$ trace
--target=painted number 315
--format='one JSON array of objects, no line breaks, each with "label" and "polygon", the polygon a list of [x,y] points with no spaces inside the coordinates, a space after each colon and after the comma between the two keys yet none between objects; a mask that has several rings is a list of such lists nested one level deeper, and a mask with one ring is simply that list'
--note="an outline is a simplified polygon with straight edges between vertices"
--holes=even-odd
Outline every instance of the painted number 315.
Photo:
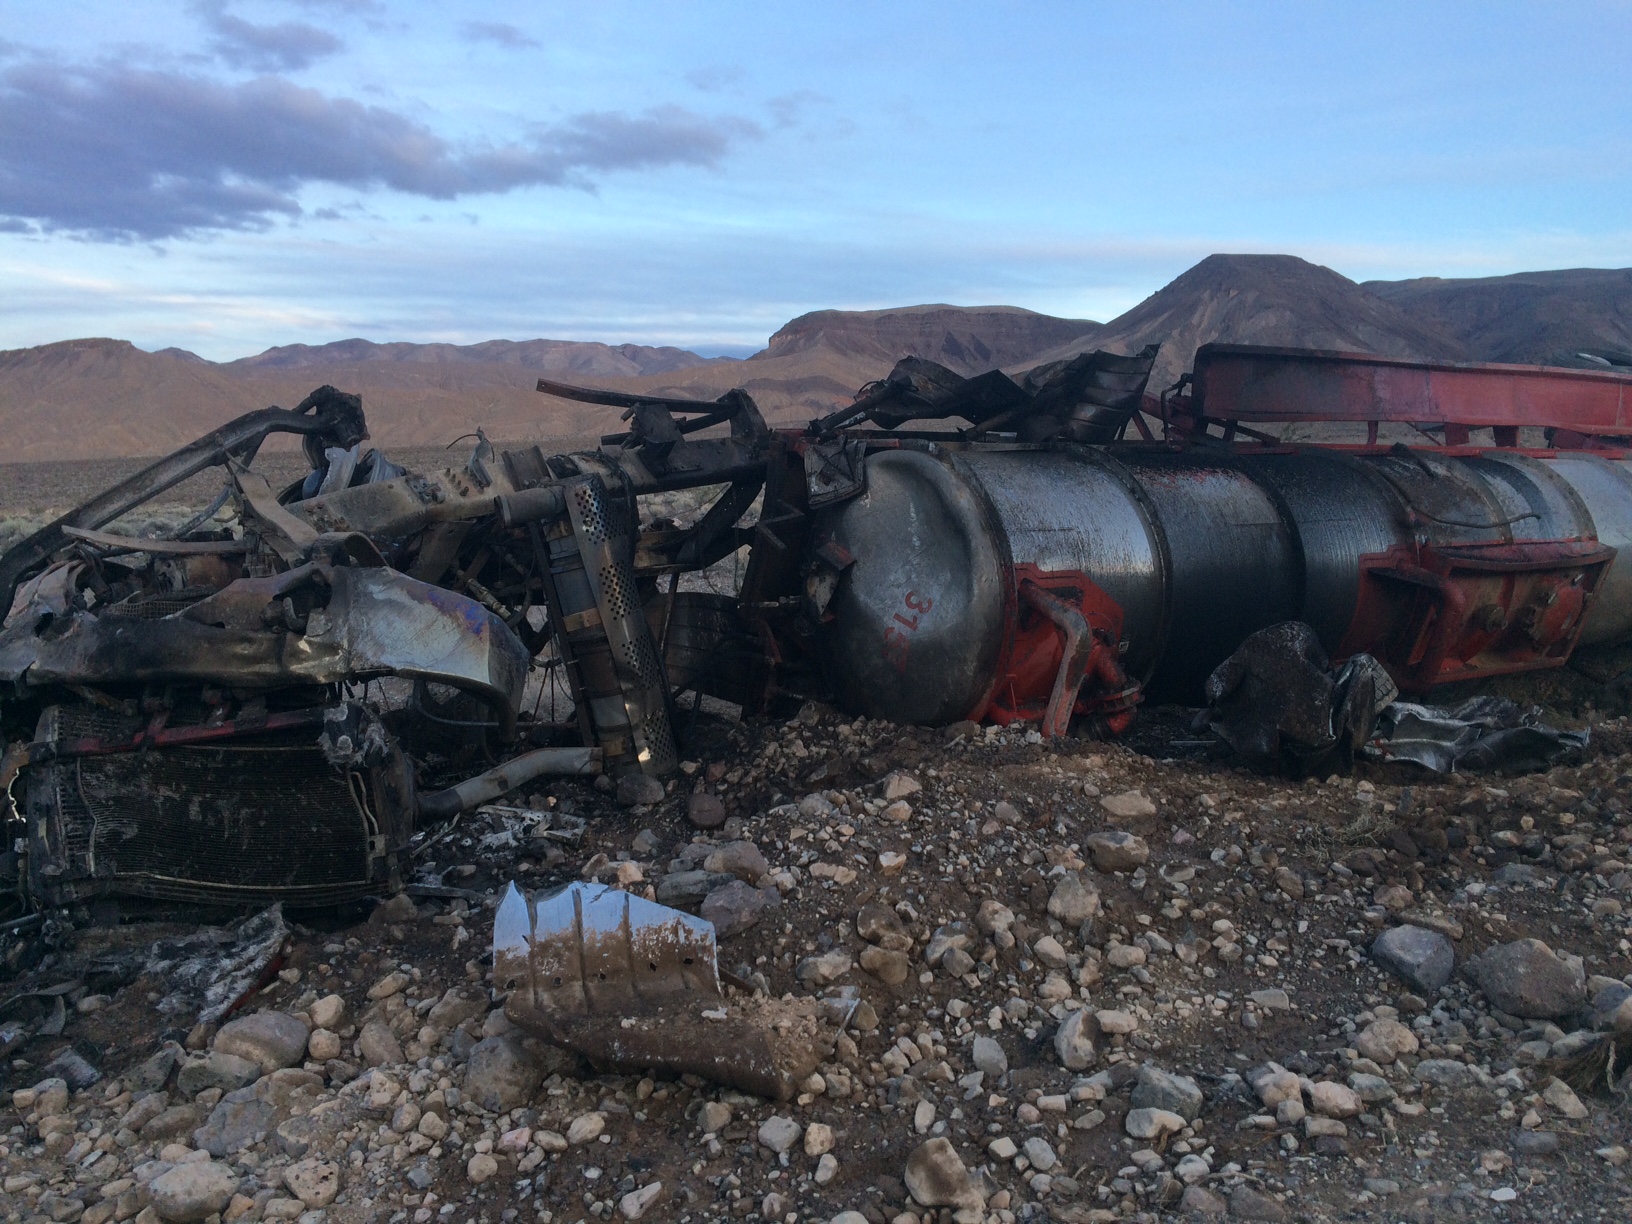
[{"label": "painted number 315", "polygon": [[894,614],[884,631],[884,658],[899,674],[906,671],[912,639],[911,635],[919,629],[922,617],[932,609],[934,602],[931,597],[910,591],[904,597],[905,613],[899,611]]}]

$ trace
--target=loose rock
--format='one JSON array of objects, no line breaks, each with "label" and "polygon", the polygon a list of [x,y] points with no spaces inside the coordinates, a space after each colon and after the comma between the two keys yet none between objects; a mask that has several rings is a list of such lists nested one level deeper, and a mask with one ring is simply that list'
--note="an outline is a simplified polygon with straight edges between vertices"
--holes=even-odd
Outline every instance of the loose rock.
[{"label": "loose rock", "polygon": [[800,1138],[804,1129],[796,1120],[780,1115],[773,1115],[758,1127],[757,1135],[759,1143],[779,1155],[789,1150]]},{"label": "loose rock", "polygon": [[253,1083],[263,1074],[260,1064],[256,1061],[220,1050],[213,1050],[202,1056],[188,1059],[177,1073],[176,1091],[190,1098],[209,1088],[230,1092]]},{"label": "loose rock", "polygon": [[358,1038],[359,1052],[366,1066],[373,1067],[399,1064],[406,1060],[399,1041],[388,1025],[379,1021],[372,1021],[364,1026]]},{"label": "loose rock", "polygon": [[242,1058],[257,1064],[263,1074],[294,1065],[305,1052],[309,1030],[299,1019],[281,1012],[263,1011],[229,1022],[217,1033],[212,1047],[217,1051]]},{"label": "loose rock", "polygon": [[1380,934],[1372,945],[1371,954],[1375,960],[1417,992],[1426,995],[1434,994],[1450,980],[1455,964],[1455,952],[1450,940],[1440,933],[1409,925],[1393,928]]},{"label": "loose rock", "polygon": [[1108,830],[1094,833],[1087,838],[1085,845],[1091,856],[1095,867],[1102,872],[1128,872],[1146,864],[1150,858],[1150,849],[1144,839],[1125,831]]},{"label": "loose rock", "polygon": [[730,874],[747,883],[754,884],[769,872],[769,867],[762,853],[754,843],[749,841],[733,841],[724,843],[713,850],[704,861],[702,868],[706,871]]},{"label": "loose rock", "polygon": [[252,1097],[247,1100],[224,1100],[216,1106],[203,1126],[194,1133],[194,1144],[216,1157],[226,1157],[264,1140],[276,1122],[277,1110],[270,1101]]},{"label": "loose rock", "polygon": [[1326,1117],[1341,1119],[1356,1116],[1363,1111],[1363,1104],[1356,1093],[1345,1085],[1330,1081],[1322,1081],[1314,1084],[1309,1093],[1311,1106],[1316,1112]]},{"label": "loose rock", "polygon": [[702,791],[689,796],[687,803],[687,818],[694,827],[707,830],[717,828],[724,825],[727,815],[724,803],[716,796]]},{"label": "loose rock", "polygon": [[890,951],[878,946],[869,946],[860,951],[859,962],[862,969],[888,985],[899,985],[906,981],[911,969],[910,962],[904,952]]},{"label": "loose rock", "polygon": [[1393,1063],[1402,1055],[1416,1053],[1419,1048],[1419,1041],[1410,1028],[1393,1019],[1381,1019],[1373,1022],[1362,1031],[1356,1042],[1356,1049],[1363,1056],[1385,1066]]},{"label": "loose rock", "polygon": [[338,1195],[340,1187],[340,1168],[336,1163],[311,1160],[305,1160],[289,1166],[284,1172],[284,1183],[293,1195],[309,1209],[321,1209],[331,1204]]},{"label": "loose rock", "polygon": [[1124,820],[1154,817],[1158,810],[1155,804],[1139,790],[1131,790],[1104,797],[1100,800],[1100,805],[1107,814],[1114,818]]},{"label": "loose rock", "polygon": [[971,1049],[971,1061],[978,1070],[995,1078],[1005,1074],[1008,1068],[1006,1055],[1001,1046],[996,1040],[986,1036],[976,1036]]},{"label": "loose rock", "polygon": [[1211,1190],[1199,1185],[1192,1184],[1186,1187],[1180,1200],[1180,1210],[1188,1215],[1208,1217],[1223,1217],[1228,1209],[1228,1203],[1222,1196]]},{"label": "loose rock", "polygon": [[1153,1140],[1182,1131],[1187,1121],[1178,1114],[1164,1109],[1148,1108],[1130,1109],[1125,1119],[1125,1128],[1128,1134],[1136,1139]]},{"label": "loose rock", "polygon": [[951,1207],[955,1209],[979,1209],[985,1206],[985,1199],[951,1142],[938,1136],[920,1145],[909,1157],[903,1176],[906,1188],[918,1204],[925,1207]]},{"label": "loose rock", "polygon": [[1047,902],[1047,912],[1068,928],[1075,928],[1100,912],[1100,898],[1097,891],[1085,883],[1079,873],[1067,870],[1060,878]]},{"label": "loose rock", "polygon": [[238,1188],[240,1179],[228,1166],[210,1161],[182,1163],[154,1178],[148,1185],[153,1208],[161,1218],[174,1224],[195,1224],[224,1209]]},{"label": "loose rock", "polygon": [[653,1182],[621,1196],[618,1205],[618,1210],[625,1218],[631,1220],[640,1219],[651,1205],[657,1202],[663,1191],[663,1183]]},{"label": "loose rock", "polygon": [[736,880],[712,891],[703,901],[699,911],[701,917],[713,924],[718,938],[724,939],[739,934],[757,924],[766,913],[780,907],[780,898],[775,887],[757,888],[740,880]]},{"label": "loose rock", "polygon": [[1229,1198],[1229,1213],[1231,1218],[1268,1224],[1283,1224],[1291,1218],[1285,1206],[1273,1198],[1249,1186],[1241,1185],[1231,1192]]},{"label": "loose rock", "polygon": [[1204,1102],[1203,1093],[1195,1081],[1187,1077],[1167,1072],[1147,1064],[1139,1068],[1137,1079],[1131,1095],[1131,1103],[1134,1107],[1164,1110],[1177,1114],[1187,1122],[1194,1121],[1198,1117]]},{"label": "loose rock", "polygon": [[617,780],[615,791],[615,797],[618,804],[628,807],[658,804],[665,798],[665,788],[660,780],[643,773],[636,771],[625,774]]},{"label": "loose rock", "polygon": [[481,1107],[496,1112],[504,1112],[527,1103],[543,1077],[543,1065],[531,1053],[522,1039],[515,1033],[506,1033],[498,1036],[485,1038],[473,1047],[468,1060],[465,1078],[465,1092]]},{"label": "loose rock", "polygon": [[1468,972],[1495,1008],[1513,1015],[1525,1018],[1550,1019],[1565,1016],[1581,1007],[1585,1000],[1585,973],[1580,957],[1558,955],[1541,940],[1528,938],[1493,947],[1468,964]]},{"label": "loose rock", "polygon": [[331,994],[318,999],[307,1011],[315,1029],[337,1030],[342,1026],[346,1013],[345,999],[337,994]]},{"label": "loose rock", "polygon": [[1092,1065],[1097,1056],[1094,1040],[1098,1030],[1093,1017],[1083,1009],[1069,1014],[1056,1031],[1054,1045],[1057,1057],[1067,1070],[1082,1070]]},{"label": "loose rock", "polygon": [[606,1124],[605,1114],[598,1112],[590,1112],[574,1118],[568,1128],[566,1138],[570,1146],[579,1146],[595,1141],[604,1132]]}]

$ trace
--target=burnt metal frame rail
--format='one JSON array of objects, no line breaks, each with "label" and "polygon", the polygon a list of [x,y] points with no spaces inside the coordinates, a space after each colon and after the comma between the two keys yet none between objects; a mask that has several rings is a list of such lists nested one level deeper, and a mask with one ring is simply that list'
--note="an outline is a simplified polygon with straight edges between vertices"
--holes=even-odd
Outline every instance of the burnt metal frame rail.
[{"label": "burnt metal frame rail", "polygon": [[368,436],[358,401],[326,387],[314,392],[294,410],[271,407],[245,414],[154,463],[27,537],[0,557],[0,616],[10,609],[20,580],[74,538],[66,529],[95,530],[198,473],[234,460],[247,464],[270,434],[279,432],[315,436],[350,447]]}]

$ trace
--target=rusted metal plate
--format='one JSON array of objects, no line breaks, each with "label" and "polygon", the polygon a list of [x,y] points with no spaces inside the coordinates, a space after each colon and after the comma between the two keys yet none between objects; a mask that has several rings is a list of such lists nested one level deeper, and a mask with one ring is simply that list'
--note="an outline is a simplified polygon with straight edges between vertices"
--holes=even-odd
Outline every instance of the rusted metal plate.
[{"label": "rusted metal plate", "polygon": [[1515,365],[1424,362],[1354,353],[1209,343],[1197,351],[1193,376],[1193,409],[1215,420],[1276,421],[1386,421],[1484,426],[1561,426],[1587,435],[1632,433],[1632,376],[1615,372]]}]

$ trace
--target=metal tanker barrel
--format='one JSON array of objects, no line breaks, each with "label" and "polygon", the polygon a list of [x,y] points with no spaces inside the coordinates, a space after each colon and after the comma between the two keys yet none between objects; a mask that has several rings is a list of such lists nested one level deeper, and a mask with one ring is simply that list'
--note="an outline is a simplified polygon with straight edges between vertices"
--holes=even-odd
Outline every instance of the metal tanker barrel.
[{"label": "metal tanker barrel", "polygon": [[867,458],[867,492],[829,512],[821,529],[855,559],[834,594],[821,652],[836,693],[852,708],[903,722],[939,723],[1016,711],[1047,670],[1032,665],[1038,637],[1026,591],[1041,586],[1116,612],[1120,664],[1153,700],[1197,701],[1204,678],[1250,633],[1283,620],[1306,620],[1335,658],[1362,650],[1377,655],[1409,692],[1454,680],[1559,664],[1580,640],[1600,645],[1632,637],[1632,470],[1585,452],[1536,457],[1512,452],[1450,455],[1421,451],[1350,454],[1331,450],[1251,452],[1115,447],[945,449],[931,446],[878,451]]},{"label": "metal tanker barrel", "polygon": [[1118,458],[1104,449],[951,451],[932,449],[882,451],[869,457],[867,493],[835,510],[822,529],[855,558],[833,598],[824,654],[835,689],[851,707],[894,720],[934,723],[981,715],[1001,684],[1022,614],[1019,582],[1081,575],[1122,610],[1121,666],[1155,692],[1181,692],[1256,628],[1300,614],[1303,569],[1296,534],[1272,496],[1246,474],[1223,464]]},{"label": "metal tanker barrel", "polygon": [[1615,556],[1599,584],[1587,612],[1581,636],[1582,646],[1608,646],[1632,640],[1632,464],[1625,460],[1613,460],[1586,452],[1562,452],[1541,461],[1555,477],[1569,484],[1590,514],[1598,542],[1615,550]]},{"label": "metal tanker barrel", "polygon": [[1030,565],[1045,574],[1082,572],[1123,609],[1124,667],[1154,695],[1181,695],[1200,668],[1203,676],[1254,629],[1299,615],[1301,582],[1296,534],[1271,495],[1243,472],[1198,456],[1172,463],[1166,455],[1139,456],[1100,447],[1048,453],[968,453],[953,460],[988,497],[1012,564]]}]

